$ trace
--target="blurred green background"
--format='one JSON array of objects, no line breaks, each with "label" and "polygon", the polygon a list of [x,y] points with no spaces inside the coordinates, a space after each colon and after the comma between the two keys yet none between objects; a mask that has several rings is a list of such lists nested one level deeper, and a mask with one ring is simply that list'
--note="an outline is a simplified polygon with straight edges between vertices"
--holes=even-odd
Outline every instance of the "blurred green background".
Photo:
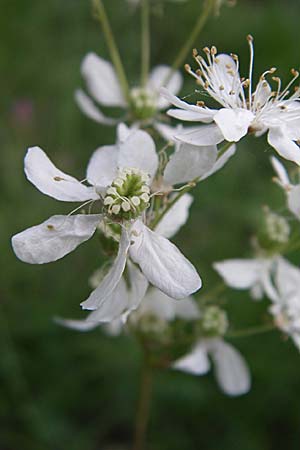
[{"label": "blurred green background", "polygon": [[[115,141],[115,129],[102,127],[83,116],[73,101],[73,91],[82,83],[79,68],[83,57],[90,49],[108,58],[101,31],[92,17],[89,0],[1,0],[0,31],[0,74],[1,88],[0,141],[1,147],[0,282],[0,450],[92,450],[122,448],[130,443],[134,419],[140,359],[139,349],[129,337],[109,339],[99,330],[85,334],[60,328],[52,322],[52,316],[81,317],[79,304],[89,293],[87,278],[102,262],[96,245],[90,241],[59,262],[39,267],[24,264],[15,258],[9,243],[11,235],[56,213],[65,213],[70,207],[42,195],[26,181],[23,172],[23,159],[27,146],[40,145],[61,169],[83,179],[86,163],[94,148]],[[212,375],[198,378],[170,371],[158,374],[155,384],[149,435],[149,449],[162,450],[267,450],[300,449],[300,355],[278,332],[255,337],[237,339],[233,342],[244,354],[250,365],[253,377],[253,387],[248,395],[233,399],[224,396],[219,390]],[[222,171],[198,187],[190,220],[175,240],[202,273],[206,291],[220,281],[210,266],[214,260],[250,255],[249,241],[260,219],[262,203],[277,208],[283,203],[282,192],[270,181],[272,174],[268,158],[272,153],[265,140],[249,138],[240,143],[238,153]],[[289,76],[289,67],[299,68],[300,0],[240,0],[235,8],[223,7],[220,17],[211,19],[197,42],[197,48],[214,44],[222,51],[238,53],[241,57],[242,73],[248,66],[248,49],[245,37],[250,32],[255,38],[255,75],[275,65],[285,81]],[[201,1],[191,0],[184,5],[167,3],[164,17],[153,17],[152,63],[171,63],[201,8]],[[139,14],[130,11],[125,0],[106,0],[107,8],[112,19],[124,63],[134,85],[139,76]],[[240,328],[256,324],[265,318],[267,302],[253,303],[245,293],[227,291],[224,295],[234,324]],[[191,93],[195,86],[186,75],[182,96]],[[299,263],[300,254],[293,254],[293,261]]]}]

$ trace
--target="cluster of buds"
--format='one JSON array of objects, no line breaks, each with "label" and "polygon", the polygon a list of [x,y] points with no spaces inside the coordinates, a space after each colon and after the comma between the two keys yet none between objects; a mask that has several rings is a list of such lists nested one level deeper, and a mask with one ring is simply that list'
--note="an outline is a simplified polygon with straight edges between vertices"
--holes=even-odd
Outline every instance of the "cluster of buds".
[{"label": "cluster of buds", "polygon": [[222,336],[226,333],[229,325],[228,318],[226,312],[219,307],[215,305],[211,305],[206,307],[202,312],[200,321],[201,331],[204,335],[209,337]]},{"label": "cluster of buds", "polygon": [[133,117],[137,120],[146,120],[151,118],[155,115],[157,108],[157,97],[153,91],[146,88],[142,88],[136,87],[131,90],[130,95],[130,102],[131,110]]}]

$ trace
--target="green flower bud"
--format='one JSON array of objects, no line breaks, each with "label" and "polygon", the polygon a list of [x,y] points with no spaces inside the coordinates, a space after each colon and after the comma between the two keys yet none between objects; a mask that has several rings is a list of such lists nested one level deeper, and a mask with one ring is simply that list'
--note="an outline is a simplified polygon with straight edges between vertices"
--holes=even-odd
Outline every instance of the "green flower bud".
[{"label": "green flower bud", "polygon": [[217,306],[214,305],[206,307],[203,311],[200,321],[201,326],[201,330],[205,336],[221,336],[225,334],[227,330],[229,325],[227,316],[226,312]]},{"label": "green flower bud", "polygon": [[157,108],[157,98],[155,94],[151,91],[144,88],[132,88],[130,95],[130,105],[132,114],[136,120],[144,120],[151,119],[156,114]]}]

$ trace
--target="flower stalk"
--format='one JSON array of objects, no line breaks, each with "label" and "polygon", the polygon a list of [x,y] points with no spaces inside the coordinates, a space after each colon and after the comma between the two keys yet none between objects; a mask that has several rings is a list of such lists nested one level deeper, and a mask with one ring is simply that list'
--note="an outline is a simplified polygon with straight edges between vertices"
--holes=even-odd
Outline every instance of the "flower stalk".
[{"label": "flower stalk", "polygon": [[149,0],[142,0],[141,13],[141,31],[142,35],[141,36],[141,87],[145,87],[147,83],[150,65],[150,50],[151,46],[150,35],[150,15]]},{"label": "flower stalk", "polygon": [[108,17],[105,10],[104,5],[102,0],[92,0],[93,8],[95,17],[101,25],[110,54],[113,63],[121,86],[124,96],[128,101],[130,94],[130,90],[128,82],[126,75],[119,52],[112,30],[110,24]]}]

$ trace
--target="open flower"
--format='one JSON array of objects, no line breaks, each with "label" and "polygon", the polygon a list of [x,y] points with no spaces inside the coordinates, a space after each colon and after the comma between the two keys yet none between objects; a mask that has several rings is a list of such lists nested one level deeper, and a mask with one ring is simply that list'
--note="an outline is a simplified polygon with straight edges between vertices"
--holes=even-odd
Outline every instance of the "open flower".
[{"label": "open flower", "polygon": [[277,257],[270,258],[237,259],[232,259],[214,263],[213,267],[219,274],[227,285],[235,289],[250,290],[250,293],[253,299],[257,300],[262,299],[264,295],[272,296],[274,293],[274,289],[271,282],[271,276],[276,265],[277,261]]},{"label": "open flower", "polygon": [[300,183],[296,184],[293,184],[290,179],[287,171],[281,162],[276,158],[272,156],[271,161],[272,165],[277,175],[278,176],[274,179],[281,187],[286,192],[287,200],[287,204],[289,209],[295,216],[300,221]]},{"label": "open flower", "polygon": [[191,74],[206,93],[221,105],[221,109],[212,109],[206,106],[204,102],[199,102],[194,106],[179,99],[165,88],[160,89],[164,98],[178,108],[169,110],[168,115],[184,121],[200,122],[205,123],[197,129],[179,134],[177,138],[185,142],[195,145],[206,145],[217,144],[225,140],[231,142],[237,142],[249,132],[259,136],[268,131],[268,142],[281,156],[300,165],[300,150],[298,144],[300,136],[300,91],[298,86],[293,94],[289,95],[292,84],[299,76],[298,71],[292,70],[293,79],[282,91],[279,77],[272,77],[273,81],[277,84],[276,89],[272,89],[265,77],[269,74],[273,75],[276,69],[272,68],[261,75],[254,91],[252,87],[254,50],[252,36],[247,36],[250,47],[250,57],[249,78],[241,79],[239,72],[239,63],[237,55],[218,54],[215,47],[204,49],[207,60],[194,51],[194,57],[200,68],[194,72],[190,67],[186,66],[187,71]]},{"label": "open flower", "polygon": [[221,338],[214,338],[210,339],[201,339],[194,347],[189,354],[179,359],[173,364],[173,368],[194,375],[202,375],[207,373],[211,367],[209,356],[210,356],[214,364],[215,376],[220,387],[225,394],[232,396],[242,395],[248,392],[251,384],[251,380],[249,370],[245,361],[241,354],[233,346],[226,342]]},{"label": "open flower", "polygon": [[[172,94],[177,94],[181,88],[182,82],[182,75],[177,71],[171,74],[171,67],[164,65],[160,65],[154,68],[149,75],[148,81],[145,87],[136,86],[131,89],[128,100],[124,96],[115,69],[111,63],[93,53],[87,54],[82,63],[81,72],[86,84],[88,95],[81,89],[77,90],[75,94],[75,98],[81,110],[89,117],[99,123],[106,125],[115,125],[120,122],[129,121],[138,125],[144,123],[156,125],[160,123],[160,112],[166,109],[170,104],[166,99],[160,96],[159,91],[161,87],[165,85]],[[125,113],[122,117],[117,119],[110,117],[106,117],[96,103],[104,107],[114,107],[123,109]]]},{"label": "open flower", "polygon": [[[90,202],[101,200],[101,214],[85,214],[53,216],[43,223],[15,235],[12,239],[13,250],[21,260],[34,264],[51,262],[63,257],[92,236],[101,223],[109,221],[121,225],[118,253],[114,263],[102,282],[81,305],[86,309],[97,309],[109,301],[121,282],[128,258],[138,265],[148,281],[173,298],[184,298],[201,287],[201,280],[194,267],[170,241],[163,236],[148,228],[144,221],[145,213],[149,205],[151,182],[157,170],[158,160],[153,139],[144,131],[136,130],[127,134],[128,130],[121,127],[118,145],[101,147],[94,153],[88,165],[86,178],[90,186],[85,185],[56,168],[41,149],[37,147],[29,149],[25,158],[25,172],[29,180],[43,193],[61,201]],[[186,220],[189,201],[188,196],[179,205],[183,213],[179,218],[179,227]],[[177,211],[172,208],[167,214],[171,214]]]},{"label": "open flower", "polygon": [[281,257],[278,262],[274,278],[275,291],[273,296],[271,297],[272,305],[269,309],[274,318],[276,326],[292,338],[296,346],[300,351],[300,269]]}]

